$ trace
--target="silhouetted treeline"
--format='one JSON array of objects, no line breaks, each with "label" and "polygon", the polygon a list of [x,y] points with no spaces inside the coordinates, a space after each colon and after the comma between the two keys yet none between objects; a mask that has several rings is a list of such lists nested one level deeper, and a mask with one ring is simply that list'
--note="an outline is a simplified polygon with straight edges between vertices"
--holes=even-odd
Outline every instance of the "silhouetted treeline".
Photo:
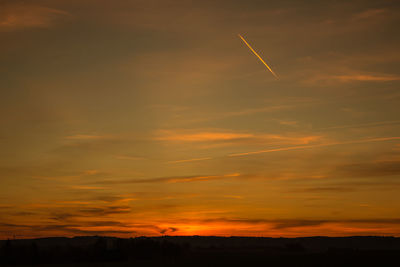
[{"label": "silhouetted treeline", "polygon": [[139,260],[155,260],[170,263],[175,263],[180,258],[184,246],[180,245],[164,240],[160,241],[149,238],[138,238],[124,239],[104,237],[76,237],[73,243],[65,239],[66,242],[56,242],[58,238],[53,239],[19,240],[9,240],[5,241],[1,250],[1,264],[6,265],[31,264],[54,263],[102,262],[126,261]]},{"label": "silhouetted treeline", "polygon": [[87,266],[90,262],[90,266],[153,266],[279,266],[400,266],[400,238],[386,237],[352,237],[334,238],[320,237],[298,238],[261,238],[239,237],[203,237],[199,236],[187,237],[142,237],[126,239],[94,236],[96,237],[50,238],[0,241],[0,262],[1,266],[26,265],[31,265],[72,266]]}]

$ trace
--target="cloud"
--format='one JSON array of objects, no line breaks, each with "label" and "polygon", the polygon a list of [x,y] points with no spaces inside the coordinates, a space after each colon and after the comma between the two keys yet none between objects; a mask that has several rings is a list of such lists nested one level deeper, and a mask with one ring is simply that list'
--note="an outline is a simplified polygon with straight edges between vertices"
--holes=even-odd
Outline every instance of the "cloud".
[{"label": "cloud", "polygon": [[322,187],[313,187],[305,188],[300,190],[296,190],[297,193],[299,191],[304,192],[308,192],[315,193],[313,192],[328,193],[334,193],[351,192],[356,190],[354,189],[356,188],[347,186],[348,187],[342,186],[326,186]]},{"label": "cloud", "polygon": [[353,16],[353,20],[361,20],[368,19],[368,20],[376,18],[384,18],[388,10],[383,8],[372,8],[361,12],[354,15]]},{"label": "cloud", "polygon": [[221,132],[204,132],[186,133],[182,133],[171,131],[163,130],[159,132],[161,136],[156,138],[157,140],[168,141],[191,142],[219,141],[231,140],[251,138],[255,136],[252,134],[243,133]]},{"label": "cloud", "polygon": [[[49,212],[49,219],[62,222],[75,222],[83,226],[88,226],[85,224],[85,220],[92,220],[101,221],[108,220],[105,218],[112,218],[117,215],[128,214],[132,212],[131,206],[121,205],[96,205],[91,203],[88,205],[86,204],[84,205],[76,203],[72,206],[64,205],[60,205],[56,207],[47,208]],[[38,208],[35,210],[39,210]]]},{"label": "cloud", "polygon": [[283,104],[281,105],[272,105],[264,107],[253,108],[243,109],[242,110],[226,112],[221,114],[216,114],[215,117],[211,117],[210,119],[220,119],[232,117],[241,116],[251,115],[259,113],[265,113],[279,111],[287,110],[292,109],[296,107],[294,104]]},{"label": "cloud", "polygon": [[400,76],[394,75],[385,75],[381,76],[375,75],[364,75],[360,74],[358,75],[344,75],[332,76],[332,78],[338,80],[342,82],[361,81],[372,82],[379,82],[396,81],[400,80]]},{"label": "cloud", "polygon": [[280,237],[284,236],[288,237],[293,236],[306,236],[321,235],[321,233],[326,236],[342,236],[359,234],[366,235],[374,235],[380,233],[392,235],[398,232],[398,228],[399,218],[395,218],[391,219],[385,218],[357,219],[298,219],[294,218],[290,219],[258,219],[236,218],[211,218],[209,219],[191,220],[189,219],[184,222],[180,221],[164,221],[165,225],[176,225],[178,229],[177,234],[189,235],[199,233],[203,235],[225,235],[266,236],[272,237],[276,236]]},{"label": "cloud", "polygon": [[374,138],[364,139],[345,141],[330,142],[318,144],[310,145],[298,146],[286,147],[271,149],[261,150],[248,152],[236,153],[234,153],[227,156],[233,157],[253,155],[258,154],[275,152],[286,151],[296,150],[307,149],[323,147],[352,144],[368,143],[375,142],[380,142],[389,141],[400,140],[400,137],[384,137],[380,138]]},{"label": "cloud", "polygon": [[94,198],[94,200],[98,200],[104,202],[112,203],[121,202],[128,202],[132,200],[137,199],[135,198],[130,196],[116,195],[99,195]]},{"label": "cloud", "polygon": [[298,144],[307,144],[315,141],[321,138],[321,136],[311,135],[304,136],[296,134],[288,134],[284,135],[278,134],[260,134],[246,133],[223,131],[213,130],[215,131],[203,131],[200,129],[184,130],[179,129],[175,130],[158,130],[156,140],[172,142],[190,142],[194,143],[207,142],[247,143],[245,144],[254,143],[275,143]]},{"label": "cloud", "polygon": [[191,110],[183,110],[178,113],[175,113],[175,117],[177,114],[181,120],[184,119],[190,124],[209,121],[221,120],[238,117],[242,117],[267,113],[277,113],[290,110],[307,107],[318,103],[317,99],[305,97],[281,97],[279,98],[274,98],[274,100],[268,100],[267,104],[261,105],[257,107],[250,107],[238,109],[236,108],[233,110],[222,110],[218,109],[213,111],[211,110],[201,110],[197,112],[191,112]]},{"label": "cloud", "polygon": [[65,139],[72,140],[85,140],[83,141],[90,140],[101,140],[108,139],[112,138],[110,136],[102,135],[93,135],[79,134],[75,134],[77,135],[66,136]]},{"label": "cloud", "polygon": [[287,147],[272,149],[262,150],[247,152],[235,153],[227,155],[231,157],[245,156],[257,154],[267,153],[283,151],[288,151],[293,150],[304,149],[318,147],[321,145],[306,145],[308,146],[303,146]]},{"label": "cloud", "polygon": [[392,161],[387,161],[369,162],[363,163],[349,164],[338,166],[336,170],[339,174],[343,176],[356,177],[374,177],[391,176],[400,174],[400,161],[396,160],[390,160]]},{"label": "cloud", "polygon": [[132,156],[122,155],[118,155],[114,156],[116,159],[125,160],[132,160],[134,161],[138,160],[142,160],[145,158],[141,157]]},{"label": "cloud", "polygon": [[102,207],[84,208],[79,210],[79,213],[83,214],[81,215],[92,216],[97,216],[95,217],[101,216],[105,216],[115,214],[119,214],[130,213],[131,211],[131,207],[129,206],[105,206],[107,207]]},{"label": "cloud", "polygon": [[87,175],[95,175],[100,173],[100,171],[96,170],[88,170],[84,171],[84,174]]},{"label": "cloud", "polygon": [[203,161],[213,159],[210,157],[206,157],[202,158],[198,158],[188,159],[181,160],[169,161],[168,163],[174,164],[185,163],[190,162]]},{"label": "cloud", "polygon": [[226,198],[231,199],[243,199],[246,197],[239,195],[225,195],[222,197]]},{"label": "cloud", "polygon": [[141,179],[119,180],[105,180],[97,182],[95,183],[104,184],[130,184],[153,183],[178,183],[191,182],[206,181],[224,179],[237,177],[241,177],[242,176],[238,173],[230,173],[232,174],[216,175],[194,176],[185,176],[167,177],[153,178]]},{"label": "cloud", "polygon": [[173,227],[169,227],[165,229],[161,229],[160,232],[160,233],[164,235],[166,234],[170,234],[175,232],[179,230],[178,228]]},{"label": "cloud", "polygon": [[[96,222],[80,222],[76,224],[56,224],[46,223],[38,225],[36,224],[29,225],[15,224],[0,223],[0,231],[2,230],[9,233],[12,232],[18,233],[18,237],[47,237],[51,235],[69,236],[74,235],[126,235],[131,236],[137,233],[132,229],[127,229],[127,226],[117,222],[107,221],[98,221]],[[104,227],[109,227],[109,229],[104,229]],[[123,228],[121,229],[115,228],[117,227]]]},{"label": "cloud", "polygon": [[70,14],[66,12],[58,9],[32,5],[23,3],[13,3],[11,4],[7,4],[2,6],[0,10],[0,30],[10,31],[23,29],[28,28],[46,28],[52,26],[56,20]]},{"label": "cloud", "polygon": [[83,190],[104,190],[109,189],[108,187],[104,187],[92,186],[76,185],[75,186],[71,186],[72,189]]},{"label": "cloud", "polygon": [[236,235],[259,236],[300,236],[321,235],[321,232],[329,236],[342,235],[354,235],[355,233],[368,234],[392,234],[398,230],[398,226],[400,222],[400,218],[370,218],[366,219],[362,218],[348,219],[344,218],[340,219],[311,219],[291,218],[287,219],[241,218],[236,218],[222,217],[202,219],[184,218],[179,218],[159,220],[153,220],[153,223],[148,224],[131,221],[127,223],[116,220],[87,220],[80,218],[73,220],[67,216],[60,216],[55,222],[47,222],[39,224],[26,225],[0,222],[0,231],[7,233],[17,232],[21,235],[30,236],[44,236],[50,234],[64,235],[88,234],[92,235],[99,234],[104,234],[120,236],[149,235],[163,235],[167,234],[182,235],[198,234],[203,235]]},{"label": "cloud", "polygon": [[290,121],[282,120],[278,120],[278,123],[285,126],[294,126],[298,125],[298,122],[296,121]]},{"label": "cloud", "polygon": [[347,223],[351,224],[355,223],[368,224],[396,224],[400,223],[400,218],[381,218],[359,219],[257,219],[235,218],[213,218],[211,219],[199,220],[199,222],[206,223],[215,223],[215,222],[231,224],[259,224],[272,225],[274,229],[281,229],[299,227],[308,227],[315,226],[323,224],[332,223]]},{"label": "cloud", "polygon": [[[200,145],[200,149],[215,147],[220,146],[243,145],[251,145],[255,146],[262,145],[269,145],[276,144],[274,145],[293,144],[309,144],[321,139],[321,136],[314,135],[306,136],[287,135],[269,134],[258,134],[260,135],[250,134],[246,135],[247,137],[240,138],[234,139],[222,139],[218,140],[214,138],[210,140],[208,133],[206,138],[201,138],[204,136],[195,134],[196,138],[194,139],[190,138],[186,138],[186,134],[182,139],[180,135],[175,137],[172,142],[200,143],[205,142],[215,142],[212,144]],[[267,151],[260,151],[239,153],[235,153],[227,155],[228,157],[264,153],[269,152],[290,150],[297,149],[307,148],[309,146],[300,146],[296,147],[274,149],[271,149]],[[214,157],[202,157],[198,158],[181,159],[169,161],[166,163],[172,164],[176,164],[192,162],[203,161],[215,159]],[[213,133],[211,136],[216,137]],[[188,141],[190,140],[197,140],[195,141]],[[220,136],[218,133],[216,136]]]},{"label": "cloud", "polygon": [[130,134],[121,135],[117,134],[75,134],[73,135],[69,135],[62,137],[64,140],[61,144],[57,143],[50,152],[53,153],[67,161],[79,155],[82,159],[89,156],[92,157],[97,157],[101,154],[107,154],[108,159],[113,156],[125,151],[128,146],[134,143],[141,142],[143,138]]},{"label": "cloud", "polygon": [[273,229],[284,229],[300,227],[307,227],[318,226],[327,222],[323,220],[278,220],[271,222],[274,224]]},{"label": "cloud", "polygon": [[395,120],[391,121],[386,121],[374,122],[357,124],[347,125],[341,125],[323,128],[315,129],[319,131],[322,130],[328,130],[341,129],[345,129],[349,128],[350,129],[354,128],[373,127],[377,126],[394,125],[400,124],[400,120]]},{"label": "cloud", "polygon": [[[385,75],[366,73],[359,73],[349,69],[346,73],[342,74],[328,74],[334,72],[328,68],[328,70],[317,72],[319,71],[312,71],[314,72],[301,80],[308,85],[315,85],[319,86],[323,85],[325,86],[327,85],[336,86],[340,83],[363,82],[375,83],[382,82],[392,82],[400,80],[400,75],[391,75],[383,74]],[[336,65],[346,64],[339,61],[331,64],[338,64]],[[377,59],[373,61],[378,61]]]},{"label": "cloud", "polygon": [[299,219],[278,220],[272,221],[274,225],[273,229],[285,229],[301,227],[300,228],[306,227],[308,228],[325,224],[332,224],[353,225],[362,224],[360,225],[367,224],[381,225],[390,224],[398,224],[400,221],[397,217],[393,219],[345,219],[331,220],[327,219],[321,220],[305,220]]}]

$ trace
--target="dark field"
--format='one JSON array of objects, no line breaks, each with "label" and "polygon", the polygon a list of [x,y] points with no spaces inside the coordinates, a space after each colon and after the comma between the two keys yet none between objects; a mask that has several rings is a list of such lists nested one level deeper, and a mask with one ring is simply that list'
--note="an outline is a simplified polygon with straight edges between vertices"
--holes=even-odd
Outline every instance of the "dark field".
[{"label": "dark field", "polygon": [[338,238],[320,237],[296,238],[262,238],[240,237],[203,237],[199,236],[187,237],[142,237],[127,239],[95,236],[97,237],[51,238],[16,240],[6,240],[0,241],[2,266],[155,266],[351,266],[399,266],[400,246],[400,238],[388,237],[342,237]]}]

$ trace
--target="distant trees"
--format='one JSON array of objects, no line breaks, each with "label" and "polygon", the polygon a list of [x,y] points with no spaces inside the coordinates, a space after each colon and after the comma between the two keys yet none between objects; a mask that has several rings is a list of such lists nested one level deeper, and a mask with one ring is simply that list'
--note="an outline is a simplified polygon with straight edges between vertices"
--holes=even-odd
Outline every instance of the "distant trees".
[{"label": "distant trees", "polygon": [[1,249],[1,253],[0,253],[2,261],[2,263],[10,264],[13,262],[14,254],[14,253],[12,245],[11,240],[8,239],[5,243],[3,247]]},{"label": "distant trees", "polygon": [[33,242],[29,245],[21,246],[15,246],[12,240],[8,239],[0,250],[0,264],[5,265],[12,265],[21,263],[26,264],[36,264],[40,262],[38,247],[36,243],[37,242]]},{"label": "distant trees", "polygon": [[[341,239],[327,238],[268,239],[250,238],[198,237],[143,237],[124,239],[97,236],[95,237],[60,238],[48,238],[33,240],[12,240],[0,241],[0,266],[29,265],[36,265],[50,264],[47,266],[74,266],[81,262],[80,266],[95,265],[88,262],[110,262],[109,266],[231,266],[348,266],[398,266],[398,257],[400,250],[400,239],[393,240],[388,239],[387,247],[382,248],[382,244],[387,244],[386,239],[382,240],[374,238],[365,238],[361,240],[373,242],[376,248],[359,249],[355,246],[342,246],[350,240],[353,245],[359,238],[347,238],[341,243]],[[311,243],[319,245],[313,250],[309,248]],[[121,265],[117,262],[129,262]],[[326,249],[321,249],[323,245]]]},{"label": "distant trees", "polygon": [[122,239],[101,237],[95,237],[93,242],[87,245],[75,245],[67,244],[64,246],[38,246],[35,241],[29,242],[25,242],[21,244],[14,244],[12,240],[7,240],[0,250],[0,265],[30,264],[49,263],[61,263],[92,262],[122,261],[131,260],[155,260],[170,263],[178,262],[182,254],[182,246],[168,241],[158,241],[148,238]]}]

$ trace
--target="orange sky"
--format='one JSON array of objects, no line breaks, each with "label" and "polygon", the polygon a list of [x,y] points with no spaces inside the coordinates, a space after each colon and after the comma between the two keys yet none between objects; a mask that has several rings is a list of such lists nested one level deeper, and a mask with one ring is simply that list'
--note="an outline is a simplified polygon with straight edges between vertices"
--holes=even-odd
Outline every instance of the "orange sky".
[{"label": "orange sky", "polygon": [[[398,1],[336,1],[331,3],[288,1],[112,1],[45,0],[29,1],[5,0],[0,5],[0,238],[19,237],[94,235],[130,236],[149,235],[297,236],[400,235],[400,72],[399,34],[400,8]],[[277,75],[277,80],[237,35],[242,36]]]}]

